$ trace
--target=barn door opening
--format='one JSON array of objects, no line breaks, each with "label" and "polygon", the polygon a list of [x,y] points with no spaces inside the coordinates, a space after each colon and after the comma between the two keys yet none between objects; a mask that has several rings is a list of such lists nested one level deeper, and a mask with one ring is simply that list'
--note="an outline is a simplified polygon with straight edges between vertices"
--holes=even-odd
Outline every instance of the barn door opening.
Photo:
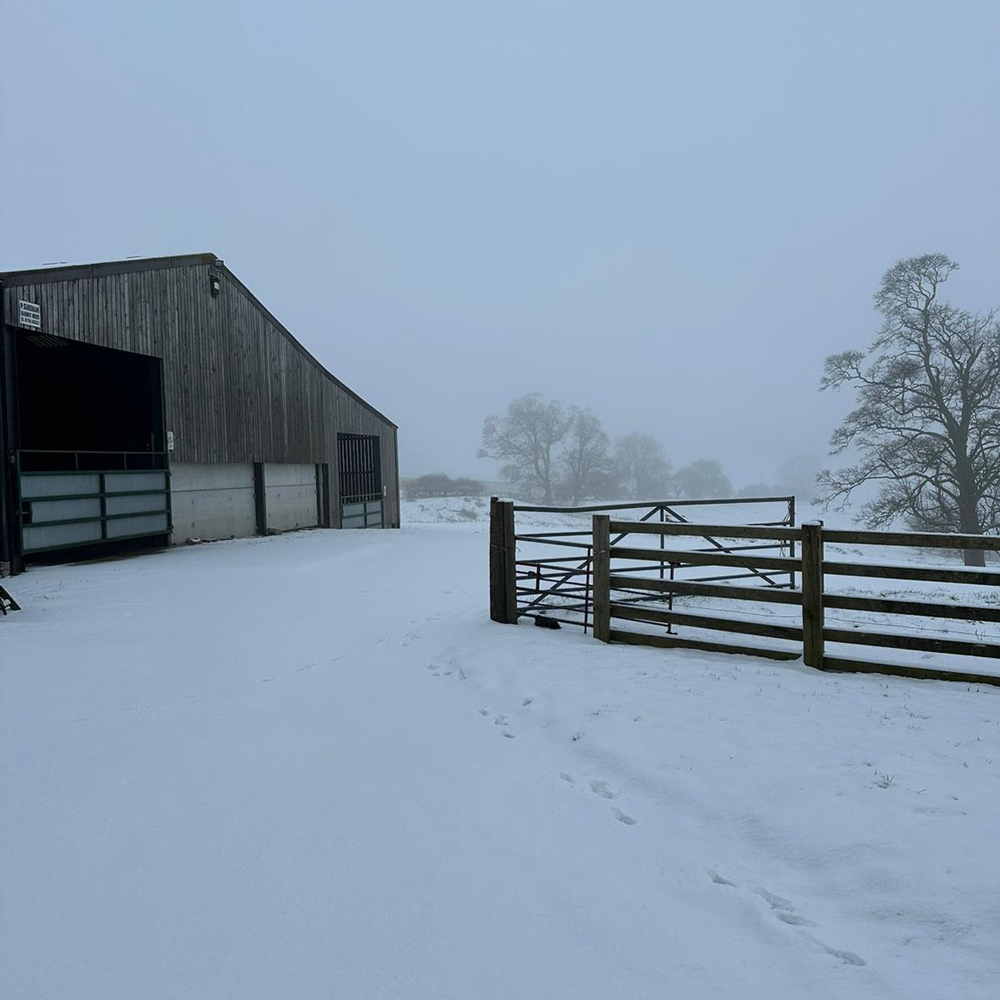
[{"label": "barn door opening", "polygon": [[41,333],[17,335],[16,358],[18,446],[15,451],[17,497],[14,506],[22,558],[56,561],[166,543],[170,530],[169,474],[163,431],[160,362],[158,358],[80,343]]},{"label": "barn door opening", "polygon": [[380,444],[378,436],[370,435],[338,434],[338,463],[341,510],[341,527],[346,528],[380,528],[384,526],[383,509],[383,489],[381,475]]}]

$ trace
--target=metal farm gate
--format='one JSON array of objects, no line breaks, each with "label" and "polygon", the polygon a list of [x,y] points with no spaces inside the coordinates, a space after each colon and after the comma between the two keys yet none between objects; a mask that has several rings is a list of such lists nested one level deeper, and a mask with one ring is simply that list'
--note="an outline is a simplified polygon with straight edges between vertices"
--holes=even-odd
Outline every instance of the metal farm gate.
[{"label": "metal farm gate", "polygon": [[170,488],[166,454],[115,452],[48,452],[23,450],[16,453],[16,480],[18,492],[17,519],[22,553],[27,556],[130,540],[166,538],[171,529]]},{"label": "metal farm gate", "polygon": [[384,528],[384,515],[383,510],[384,488],[382,484],[380,442],[377,435],[337,434],[339,487],[341,511],[341,528]]}]

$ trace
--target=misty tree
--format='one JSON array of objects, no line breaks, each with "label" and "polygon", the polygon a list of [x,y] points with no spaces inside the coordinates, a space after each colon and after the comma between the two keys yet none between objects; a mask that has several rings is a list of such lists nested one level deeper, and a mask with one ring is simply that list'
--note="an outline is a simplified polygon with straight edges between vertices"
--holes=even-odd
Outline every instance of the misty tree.
[{"label": "misty tree", "polygon": [[809,502],[815,499],[818,487],[817,478],[821,470],[821,463],[815,455],[799,455],[790,458],[783,462],[776,471],[774,491],[778,493],[794,495],[797,499]]},{"label": "misty tree", "polygon": [[538,496],[547,504],[552,504],[556,479],[555,449],[565,436],[572,423],[572,417],[558,401],[546,402],[540,393],[530,393],[510,403],[505,417],[491,416],[484,421],[482,436],[482,446],[478,453],[479,457],[488,457],[504,462],[499,474],[504,478]]},{"label": "misty tree", "polygon": [[[851,451],[858,457],[854,465],[821,473],[821,500],[844,503],[859,486],[874,483],[877,494],[861,508],[862,519],[871,527],[882,527],[901,517],[912,529],[976,534],[1000,530],[1000,329],[993,313],[979,316],[941,300],[941,287],[958,266],[944,255],[936,254],[901,260],[886,272],[874,302],[884,318],[881,330],[868,351],[850,350],[827,358],[821,389],[848,387],[856,392],[856,406],[835,431],[830,442],[832,455]],[[966,551],[966,564],[984,565],[984,553]]]},{"label": "misty tree", "polygon": [[561,491],[573,506],[587,498],[606,493],[613,468],[609,450],[609,438],[603,429],[599,418],[588,409],[581,409],[573,407],[570,414],[570,424],[566,437],[564,449],[560,457]]},{"label": "misty tree", "polygon": [[784,493],[782,486],[774,486],[761,482],[749,484],[740,488],[735,492],[735,496],[742,498],[752,498],[765,497]]},{"label": "misty tree", "polygon": [[724,473],[720,461],[712,459],[703,459],[691,463],[675,472],[674,482],[681,495],[692,498],[724,498],[731,497],[733,493],[732,483]]},{"label": "misty tree", "polygon": [[624,497],[637,500],[662,499],[668,490],[671,476],[671,466],[664,454],[662,446],[656,438],[646,433],[636,432],[620,438],[615,443],[614,467],[619,489]]}]

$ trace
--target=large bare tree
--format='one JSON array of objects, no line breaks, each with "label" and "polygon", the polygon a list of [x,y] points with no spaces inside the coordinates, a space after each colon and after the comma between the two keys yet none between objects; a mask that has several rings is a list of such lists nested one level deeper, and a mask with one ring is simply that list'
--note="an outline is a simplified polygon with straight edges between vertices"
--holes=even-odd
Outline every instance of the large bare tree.
[{"label": "large bare tree", "polygon": [[574,408],[571,412],[571,422],[566,438],[565,447],[559,459],[562,473],[561,490],[574,506],[585,499],[607,493],[613,467],[609,451],[609,438],[603,429],[599,418],[588,409]]},{"label": "large bare tree", "polygon": [[500,475],[540,498],[547,504],[552,504],[556,482],[555,448],[564,438],[572,422],[572,417],[558,401],[546,402],[540,393],[531,393],[509,403],[506,416],[490,416],[484,422],[479,457],[487,457],[504,461]]},{"label": "large bare tree", "polygon": [[642,500],[662,499],[668,491],[671,475],[671,466],[659,441],[651,435],[643,432],[636,432],[617,439],[615,446],[615,469],[622,495],[629,499]]},{"label": "large bare tree", "polygon": [[[881,331],[868,351],[848,351],[827,358],[821,389],[848,387],[856,392],[857,405],[831,436],[832,454],[854,453],[858,460],[849,467],[820,473],[820,498],[827,502],[844,502],[863,484],[876,484],[876,495],[861,507],[862,519],[871,527],[882,527],[899,517],[914,529],[977,534],[1000,530],[1000,328],[993,313],[982,315],[960,309],[942,300],[941,287],[959,266],[941,254],[902,259],[886,272],[874,301],[884,320]],[[967,565],[984,565],[983,552],[966,551]]]}]

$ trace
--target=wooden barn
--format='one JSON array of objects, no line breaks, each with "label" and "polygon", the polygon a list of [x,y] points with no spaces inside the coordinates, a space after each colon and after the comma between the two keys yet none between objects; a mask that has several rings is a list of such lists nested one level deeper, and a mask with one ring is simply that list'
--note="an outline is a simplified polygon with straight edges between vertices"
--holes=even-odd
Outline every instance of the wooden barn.
[{"label": "wooden barn", "polygon": [[21,570],[26,562],[77,559],[132,549],[312,527],[399,527],[397,426],[324,368],[213,253],[0,273],[3,324],[0,357],[0,575]]}]

